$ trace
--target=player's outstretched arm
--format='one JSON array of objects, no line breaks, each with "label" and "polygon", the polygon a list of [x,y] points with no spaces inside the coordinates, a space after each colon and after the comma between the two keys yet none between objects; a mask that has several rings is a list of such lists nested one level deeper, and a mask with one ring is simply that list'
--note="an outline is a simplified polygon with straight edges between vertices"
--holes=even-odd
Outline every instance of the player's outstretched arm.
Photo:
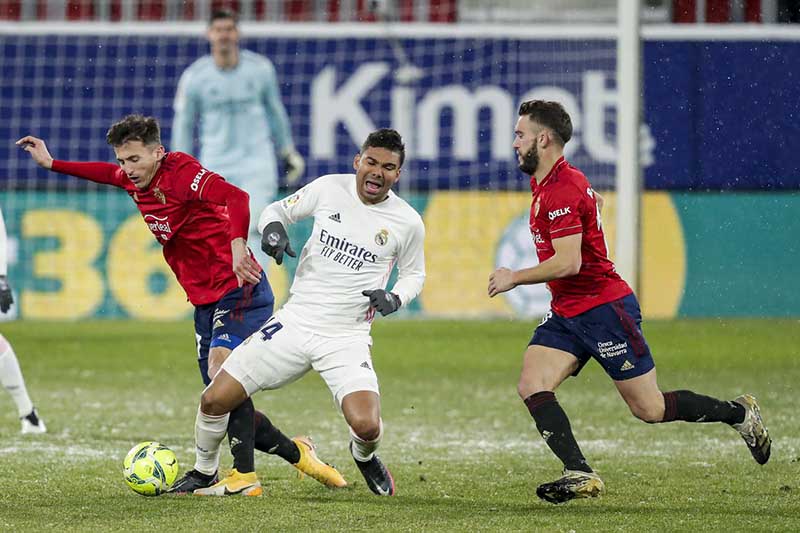
[{"label": "player's outstretched arm", "polygon": [[118,165],[105,162],[74,162],[55,160],[49,152],[44,141],[33,136],[26,136],[16,141],[16,144],[31,155],[32,159],[40,166],[49,170],[90,180],[99,183],[122,187],[129,181]]},{"label": "player's outstretched arm", "polygon": [[18,140],[15,144],[30,154],[33,160],[40,166],[49,170],[52,168],[53,158],[49,152],[44,141],[43,140],[29,135]]},{"label": "player's outstretched arm", "polygon": [[283,261],[284,253],[292,257],[296,257],[296,254],[292,248],[285,228],[281,222],[274,221],[266,225],[262,234],[262,242],[261,247],[264,252],[275,259],[277,264],[281,265]]}]

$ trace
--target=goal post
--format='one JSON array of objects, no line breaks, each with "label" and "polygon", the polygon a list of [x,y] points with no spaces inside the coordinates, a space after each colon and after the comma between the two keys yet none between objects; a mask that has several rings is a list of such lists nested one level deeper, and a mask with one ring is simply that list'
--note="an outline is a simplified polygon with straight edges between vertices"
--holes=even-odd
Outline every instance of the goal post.
[{"label": "goal post", "polygon": [[615,263],[618,271],[636,291],[639,287],[640,241],[640,217],[642,182],[639,142],[641,123],[641,103],[643,90],[641,76],[640,0],[618,0],[617,75],[618,104],[616,110],[617,145],[616,194],[616,230]]}]

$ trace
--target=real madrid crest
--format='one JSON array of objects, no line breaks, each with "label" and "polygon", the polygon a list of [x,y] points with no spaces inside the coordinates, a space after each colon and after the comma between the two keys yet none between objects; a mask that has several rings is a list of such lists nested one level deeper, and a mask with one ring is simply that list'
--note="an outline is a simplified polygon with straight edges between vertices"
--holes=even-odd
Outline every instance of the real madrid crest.
[{"label": "real madrid crest", "polygon": [[153,195],[160,203],[165,204],[166,204],[166,198],[164,194],[160,189],[156,187],[156,188],[153,189]]},{"label": "real madrid crest", "polygon": [[389,234],[387,230],[385,229],[381,229],[375,236],[375,241],[379,246],[383,246],[388,242]]}]

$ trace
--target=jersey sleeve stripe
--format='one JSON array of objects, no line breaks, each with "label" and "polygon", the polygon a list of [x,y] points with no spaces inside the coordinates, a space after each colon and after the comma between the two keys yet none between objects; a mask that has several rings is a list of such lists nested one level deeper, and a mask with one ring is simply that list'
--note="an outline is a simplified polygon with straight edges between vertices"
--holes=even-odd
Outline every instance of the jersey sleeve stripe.
[{"label": "jersey sleeve stripe", "polygon": [[210,180],[211,174],[204,179],[203,180],[198,192],[198,198],[202,200],[203,196],[203,192],[205,187]]},{"label": "jersey sleeve stripe", "polygon": [[[570,230],[581,228],[582,228],[582,225],[578,224],[580,225],[576,225],[568,227],[553,230],[549,233],[553,234],[565,231]],[[574,232],[572,233],[576,233],[578,232]]]}]

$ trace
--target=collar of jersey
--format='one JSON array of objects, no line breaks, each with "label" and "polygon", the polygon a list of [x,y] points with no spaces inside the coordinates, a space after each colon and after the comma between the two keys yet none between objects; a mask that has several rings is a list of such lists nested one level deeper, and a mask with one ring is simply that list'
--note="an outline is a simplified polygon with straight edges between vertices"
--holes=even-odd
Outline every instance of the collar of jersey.
[{"label": "collar of jersey", "polygon": [[565,157],[562,155],[555,163],[549,172],[539,185],[537,184],[535,176],[532,175],[531,178],[530,183],[532,191],[535,191],[537,187],[544,187],[548,182],[551,177],[559,172],[567,163]]},{"label": "collar of jersey", "polygon": [[153,190],[157,185],[161,178],[163,174],[164,163],[165,163],[171,152],[166,152],[160,163],[159,167],[156,172],[151,181],[143,192],[149,192]]}]

